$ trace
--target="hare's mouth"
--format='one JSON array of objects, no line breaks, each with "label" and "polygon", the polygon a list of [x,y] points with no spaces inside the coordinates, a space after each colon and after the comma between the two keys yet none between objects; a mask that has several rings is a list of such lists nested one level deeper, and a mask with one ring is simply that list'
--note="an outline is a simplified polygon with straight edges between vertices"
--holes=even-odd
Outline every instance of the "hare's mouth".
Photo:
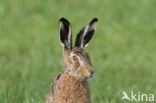
[{"label": "hare's mouth", "polygon": [[91,74],[87,77],[83,77],[83,79],[88,79],[93,78],[93,76],[95,75]]},{"label": "hare's mouth", "polygon": [[93,78],[94,74],[92,74],[91,73],[90,78]]},{"label": "hare's mouth", "polygon": [[91,72],[90,74],[90,78],[93,78],[94,74],[94,72]]}]

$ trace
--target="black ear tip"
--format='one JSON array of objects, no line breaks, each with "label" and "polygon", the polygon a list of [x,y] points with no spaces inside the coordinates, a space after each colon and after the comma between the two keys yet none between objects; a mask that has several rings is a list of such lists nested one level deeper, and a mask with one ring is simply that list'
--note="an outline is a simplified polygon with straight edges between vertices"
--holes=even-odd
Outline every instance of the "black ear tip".
[{"label": "black ear tip", "polygon": [[62,17],[62,18],[59,19],[59,21],[64,22],[68,22],[68,20]]},{"label": "black ear tip", "polygon": [[95,17],[96,18],[94,18],[88,23],[91,25],[99,20]]},{"label": "black ear tip", "polygon": [[93,22],[97,22],[98,20],[96,17],[92,19]]}]

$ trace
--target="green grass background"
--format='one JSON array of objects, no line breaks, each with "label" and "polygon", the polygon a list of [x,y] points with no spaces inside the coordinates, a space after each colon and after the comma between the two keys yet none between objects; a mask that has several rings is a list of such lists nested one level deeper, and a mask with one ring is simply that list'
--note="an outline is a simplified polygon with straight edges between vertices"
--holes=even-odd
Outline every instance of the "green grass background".
[{"label": "green grass background", "polygon": [[91,98],[93,103],[129,103],[131,102],[121,100],[123,89],[130,95],[130,91],[145,93],[152,93],[156,95],[156,5],[156,0],[74,0],[8,0],[0,0],[0,103],[44,103],[50,87],[50,85],[58,73],[62,71],[62,47],[59,40],[58,27],[58,20],[62,17],[66,18],[72,23],[73,39],[75,41],[75,37],[80,28],[86,24],[92,17],[97,17],[99,20],[95,34],[89,45],[85,50],[90,54],[93,65],[95,68],[95,74],[94,78],[89,80],[91,92]]}]

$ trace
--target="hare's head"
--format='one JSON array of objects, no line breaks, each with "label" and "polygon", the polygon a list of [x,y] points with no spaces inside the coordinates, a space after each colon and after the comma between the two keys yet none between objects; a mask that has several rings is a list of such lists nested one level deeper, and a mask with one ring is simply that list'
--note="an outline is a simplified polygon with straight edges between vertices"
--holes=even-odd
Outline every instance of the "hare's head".
[{"label": "hare's head", "polygon": [[73,46],[72,48],[72,35],[70,23],[65,18],[61,18],[60,21],[59,29],[60,35],[60,40],[62,45],[64,49],[63,57],[64,61],[64,72],[69,73],[69,75],[76,77],[79,79],[86,79],[93,76],[94,70],[91,63],[90,59],[89,54],[84,51],[84,47],[86,47],[91,39],[93,35],[96,28],[97,18],[95,18],[90,21],[83,27],[77,35],[74,48]]}]

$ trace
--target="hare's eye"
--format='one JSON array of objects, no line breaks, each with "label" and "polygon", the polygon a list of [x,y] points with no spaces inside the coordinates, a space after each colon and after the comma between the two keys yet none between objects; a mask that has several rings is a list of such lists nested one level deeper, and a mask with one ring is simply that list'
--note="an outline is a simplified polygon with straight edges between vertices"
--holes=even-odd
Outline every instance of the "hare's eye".
[{"label": "hare's eye", "polygon": [[73,61],[76,61],[74,62],[78,61],[78,57],[77,56],[73,56]]}]

